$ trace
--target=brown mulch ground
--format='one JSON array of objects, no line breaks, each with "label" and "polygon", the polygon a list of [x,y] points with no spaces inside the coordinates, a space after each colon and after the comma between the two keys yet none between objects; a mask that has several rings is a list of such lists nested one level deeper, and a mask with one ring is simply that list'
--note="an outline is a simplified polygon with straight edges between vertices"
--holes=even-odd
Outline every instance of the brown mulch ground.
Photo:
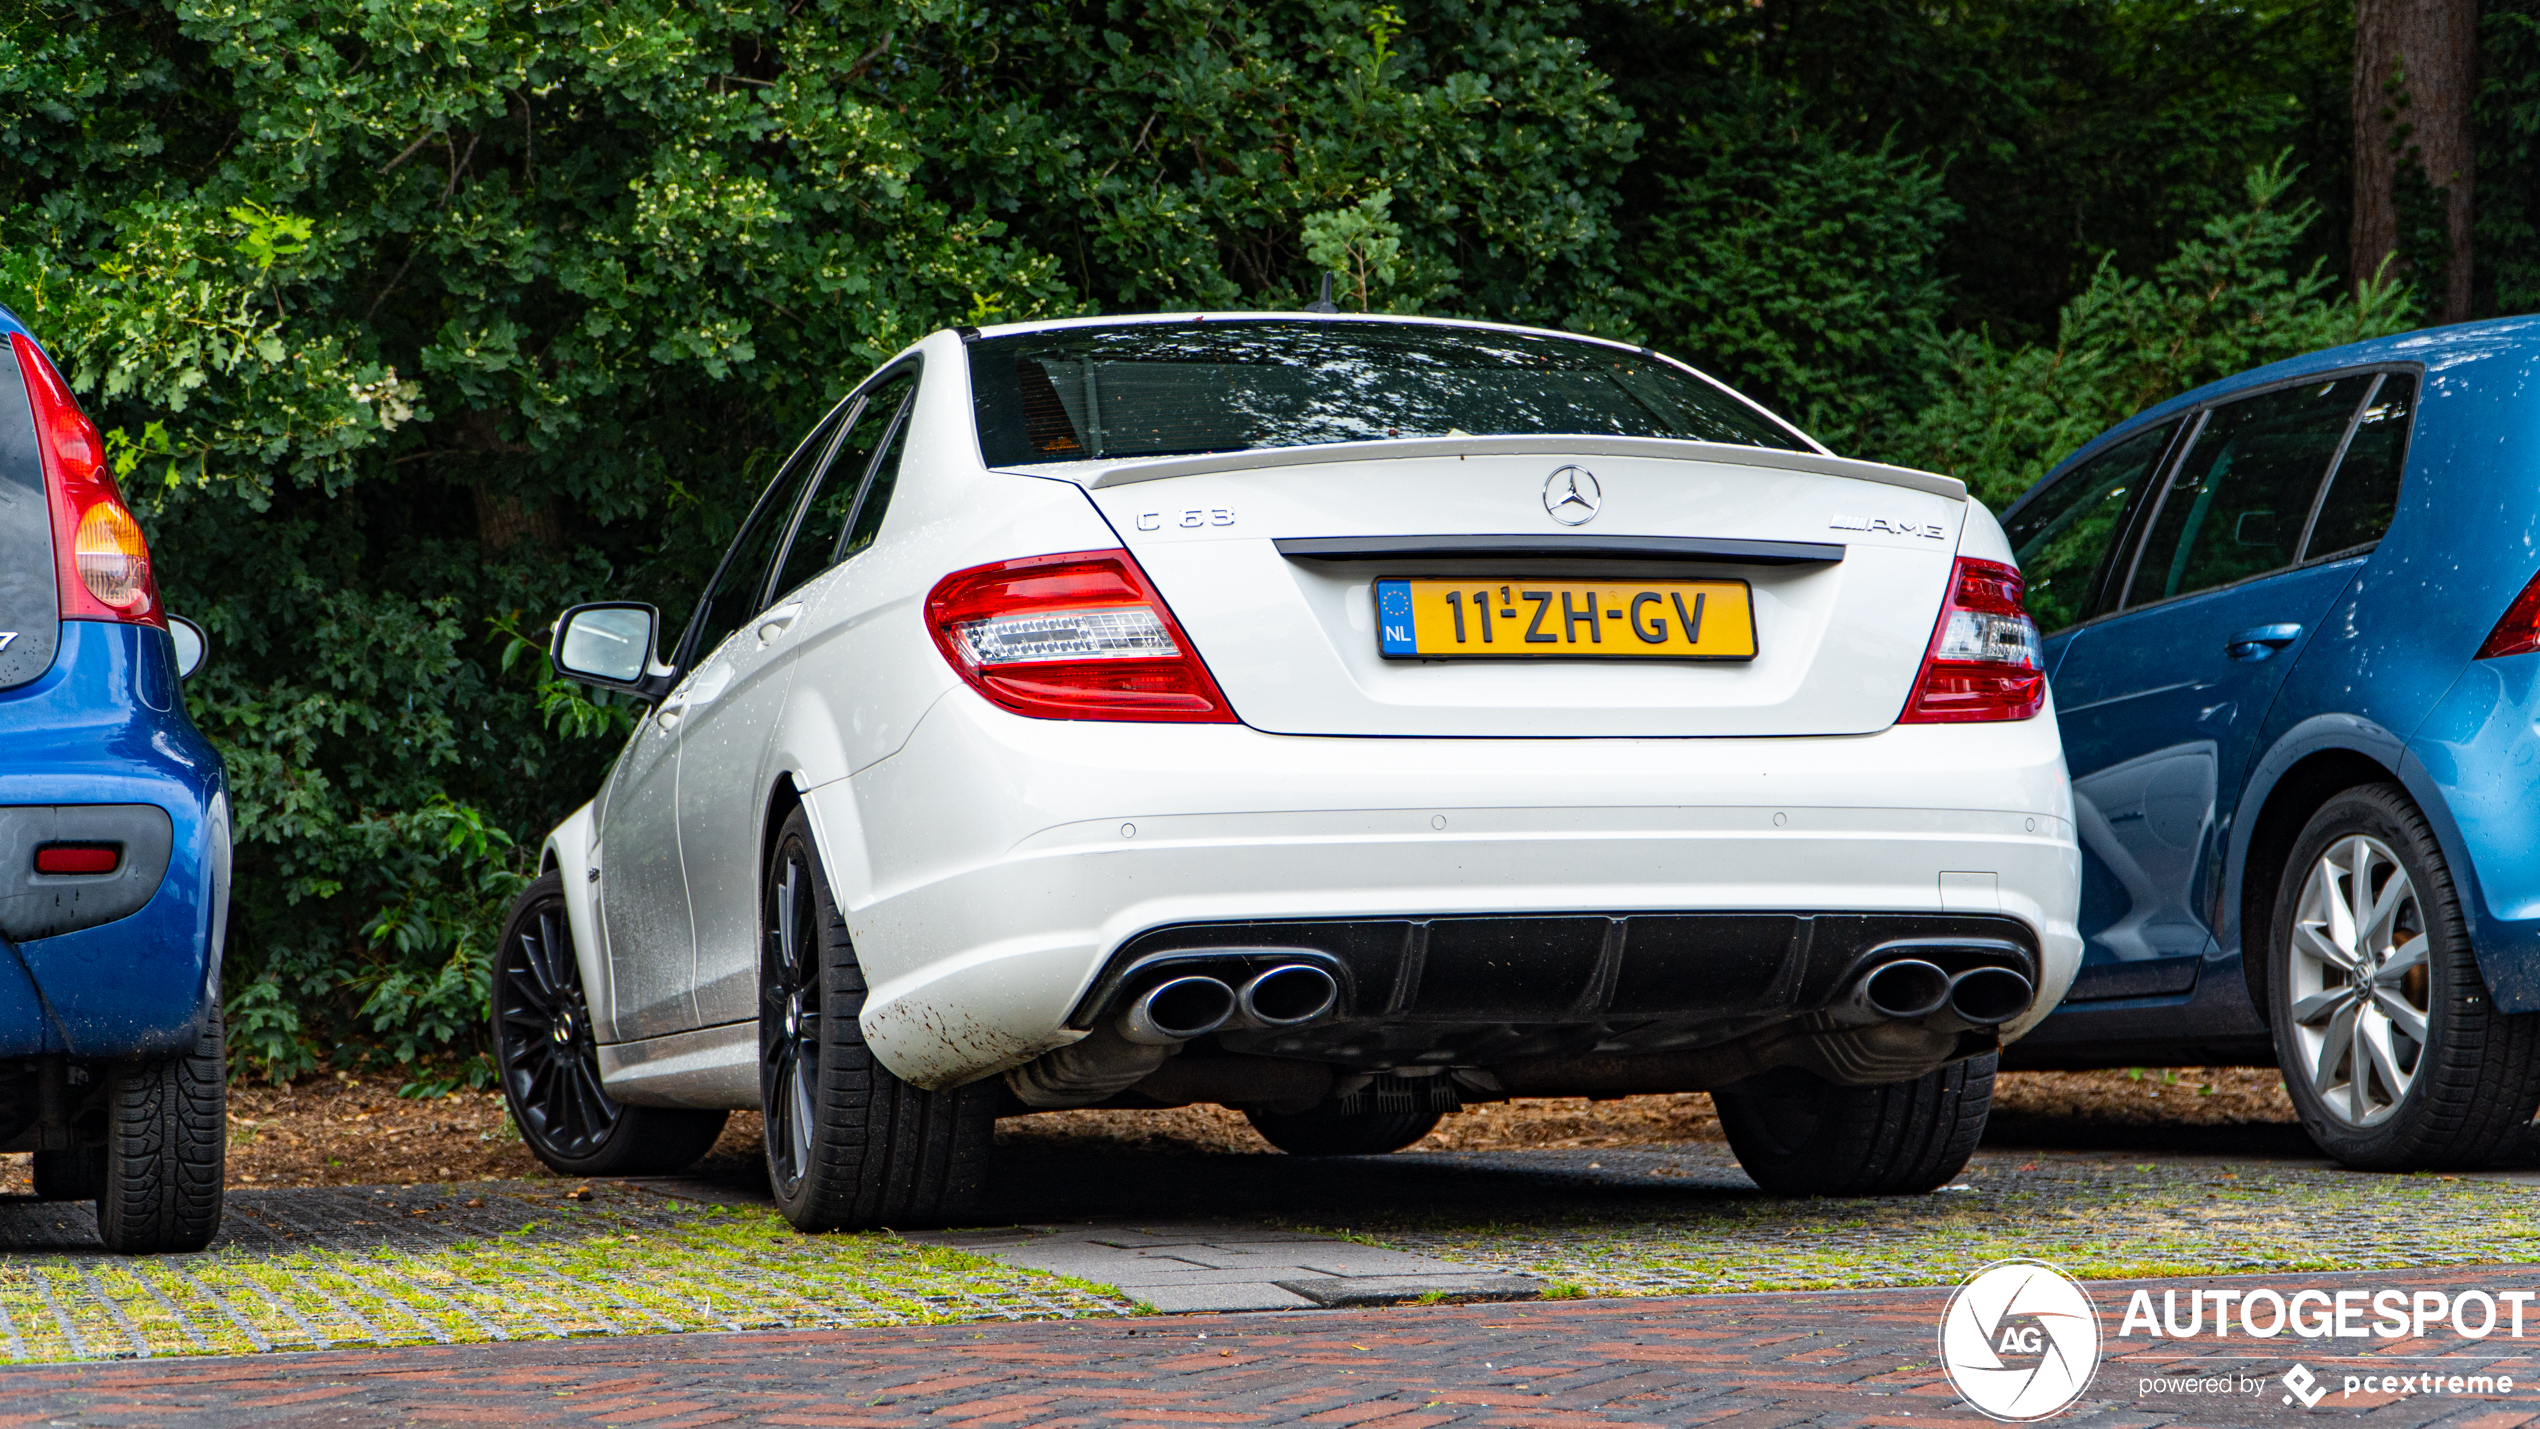
[{"label": "brown mulch ground", "polygon": [[[307,1078],[293,1087],[237,1086],[230,1094],[229,1184],[250,1187],[468,1180],[546,1175],[510,1128],[498,1094],[466,1091],[435,1100],[399,1099],[396,1078]],[[2281,1138],[2295,1122],[2292,1109],[2272,1069],[2004,1073],[1997,1085],[1997,1126],[2159,1134],[2168,1129],[2262,1129]],[[1450,1117],[1415,1149],[1476,1151],[1536,1148],[1594,1148],[1721,1138],[1709,1096],[1696,1093],[1606,1100],[1546,1099],[1484,1105]],[[999,1144],[1199,1155],[1270,1150],[1238,1113],[1204,1106],[1154,1112],[1072,1111],[1009,1119],[998,1127]],[[758,1158],[759,1122],[755,1113],[736,1113],[710,1160],[745,1163]],[[30,1190],[29,1156],[0,1156],[0,1194]]]},{"label": "brown mulch ground", "polygon": [[[2026,1130],[2043,1125],[2086,1132],[2202,1128],[2258,1128],[2299,1137],[2295,1113],[2273,1069],[2187,1068],[2128,1071],[2002,1073],[1993,1113],[2001,1124]],[[1690,1093],[1609,1099],[1563,1098],[1484,1104],[1447,1118],[1413,1150],[1585,1149],[1723,1138],[1709,1095]],[[999,1144],[1113,1148],[1166,1155],[1270,1151],[1240,1113],[1210,1105],[1157,1112],[1065,1111],[1007,1120],[999,1126]]]}]

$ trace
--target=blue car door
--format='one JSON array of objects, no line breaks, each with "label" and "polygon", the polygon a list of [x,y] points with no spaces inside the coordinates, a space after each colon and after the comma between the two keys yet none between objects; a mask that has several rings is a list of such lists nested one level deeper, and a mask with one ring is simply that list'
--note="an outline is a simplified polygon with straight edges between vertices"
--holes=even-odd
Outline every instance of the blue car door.
[{"label": "blue car door", "polygon": [[2191,992],[2212,940],[2224,840],[2260,727],[2285,676],[2316,623],[2355,574],[2355,563],[2297,565],[2324,486],[2375,378],[2367,374],[2276,388],[2214,406],[2194,417],[2166,479],[2142,506],[2101,592],[2108,615],[2076,633],[2051,670],[2084,855],[2084,964],[2067,1002]]}]

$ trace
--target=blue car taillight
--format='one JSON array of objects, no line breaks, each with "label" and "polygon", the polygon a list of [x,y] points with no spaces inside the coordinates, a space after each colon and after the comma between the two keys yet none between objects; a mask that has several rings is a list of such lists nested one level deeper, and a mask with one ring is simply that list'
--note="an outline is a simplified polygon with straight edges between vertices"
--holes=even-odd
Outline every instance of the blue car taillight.
[{"label": "blue car taillight", "polygon": [[2486,659],[2528,653],[2540,649],[2540,573],[2536,575],[2525,585],[2493,628],[2475,658]]},{"label": "blue car taillight", "polygon": [[9,337],[30,399],[52,516],[62,618],[130,622],[165,627],[145,540],[107,467],[101,437],[43,351],[22,333]]}]

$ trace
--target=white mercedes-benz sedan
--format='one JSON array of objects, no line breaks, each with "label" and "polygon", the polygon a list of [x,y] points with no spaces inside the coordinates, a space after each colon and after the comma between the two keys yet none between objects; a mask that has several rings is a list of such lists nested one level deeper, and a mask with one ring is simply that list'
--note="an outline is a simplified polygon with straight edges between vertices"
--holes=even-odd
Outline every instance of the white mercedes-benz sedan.
[{"label": "white mercedes-benz sedan", "polygon": [[561,1172],[675,1169],[705,1152],[732,1108],[761,1108],[776,1200],[805,1229],[954,1220],[984,1183],[993,1121],[1042,1109],[1226,1104],[1292,1154],[1386,1153],[1467,1104],[1514,1097],[1711,1090],[1739,1160],[1769,1190],[1830,1195],[1927,1191],[1957,1173],[1984,1124],[1998,1049],[2047,1014],[2076,971],[2079,863],[2068,783],[2021,579],[1996,521],[1954,478],[1841,458],[1704,374],[1645,349],[1542,330],[1408,318],[1212,313],[939,331],[878,370],[803,439],[756,505],[683,627],[634,602],[576,606],[555,627],[555,668],[648,705],[597,798],[557,827],[496,951],[493,1028],[502,1085],[528,1144]]}]

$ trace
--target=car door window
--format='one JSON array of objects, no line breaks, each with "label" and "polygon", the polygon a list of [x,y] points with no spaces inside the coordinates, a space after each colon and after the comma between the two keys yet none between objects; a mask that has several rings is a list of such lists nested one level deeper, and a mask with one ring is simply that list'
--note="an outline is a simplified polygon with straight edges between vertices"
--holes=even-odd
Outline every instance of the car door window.
[{"label": "car door window", "polygon": [[2367,402],[2323,498],[2303,553],[2306,560],[2350,552],[2380,540],[2395,514],[2417,383],[2414,373],[2386,373]]},{"label": "car door window", "polygon": [[843,560],[853,556],[870,546],[876,538],[893,493],[912,424],[909,412],[904,407],[897,424],[888,435],[885,447],[875,460],[848,534],[840,549],[838,559]]},{"label": "car door window", "polygon": [[2041,632],[2049,635],[2089,617],[2091,596],[2105,559],[2121,533],[2123,518],[2134,497],[2157,475],[2158,464],[2178,426],[2174,421],[2140,433],[2067,473],[2012,514],[2005,528],[2026,583],[2025,603]]},{"label": "car door window", "polygon": [[2292,565],[2321,484],[2373,377],[2362,375],[2275,390],[2212,409],[2160,499],[2134,562],[2124,604],[2130,608],[2233,583]]},{"label": "car door window", "polygon": [[918,376],[911,367],[886,378],[867,393],[794,534],[773,589],[781,594],[795,589],[854,552],[841,540],[854,518],[876,452],[889,437]]},{"label": "car door window", "polygon": [[708,655],[758,610],[778,549],[791,526],[805,489],[826,465],[851,404],[843,404],[798,446],[749,515],[700,605],[683,657],[690,665]]}]

